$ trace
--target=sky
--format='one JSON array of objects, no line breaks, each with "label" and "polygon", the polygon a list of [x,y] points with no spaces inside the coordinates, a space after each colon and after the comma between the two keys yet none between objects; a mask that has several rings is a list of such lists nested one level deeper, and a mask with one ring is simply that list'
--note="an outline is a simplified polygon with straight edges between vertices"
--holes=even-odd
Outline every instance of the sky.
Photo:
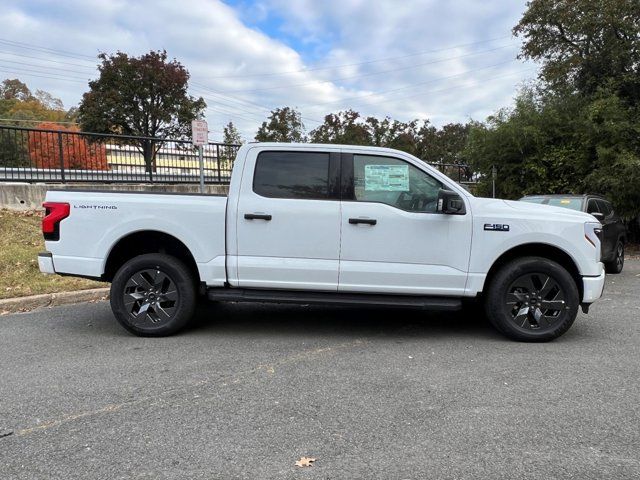
[{"label": "sky", "polygon": [[427,119],[436,125],[482,119],[511,103],[520,86],[537,76],[537,65],[516,59],[521,42],[510,33],[524,11],[526,0],[226,0],[65,0],[0,0],[0,78],[21,78],[32,90],[43,89],[62,99],[66,108],[77,105],[88,88],[88,81],[97,77],[97,54],[121,51],[134,55],[162,49],[182,63],[191,73],[190,94],[203,97],[208,105],[205,113],[212,140],[222,140],[222,126],[231,120],[249,141],[273,108],[289,106],[299,109],[307,131],[317,127],[328,113],[352,108],[365,116],[389,117],[400,120]]}]

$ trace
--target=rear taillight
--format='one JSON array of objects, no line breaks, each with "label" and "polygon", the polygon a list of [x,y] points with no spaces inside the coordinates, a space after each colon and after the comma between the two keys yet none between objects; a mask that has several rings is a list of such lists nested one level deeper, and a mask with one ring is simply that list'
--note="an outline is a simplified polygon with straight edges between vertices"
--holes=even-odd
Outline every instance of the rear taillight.
[{"label": "rear taillight", "polygon": [[60,237],[59,223],[70,215],[70,206],[68,203],[46,202],[42,205],[45,209],[45,215],[42,221],[42,230],[45,240],[50,241],[57,241]]}]

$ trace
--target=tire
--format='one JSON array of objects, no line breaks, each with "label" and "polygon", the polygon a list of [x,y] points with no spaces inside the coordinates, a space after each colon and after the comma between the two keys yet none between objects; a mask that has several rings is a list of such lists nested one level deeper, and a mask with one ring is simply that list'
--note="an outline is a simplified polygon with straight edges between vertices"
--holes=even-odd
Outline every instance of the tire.
[{"label": "tire", "polygon": [[625,249],[622,240],[618,240],[615,250],[614,259],[610,262],[605,262],[605,269],[607,273],[614,274],[618,274],[622,272],[624,265],[624,253]]},{"label": "tire", "polygon": [[526,257],[512,261],[501,268],[489,283],[485,298],[485,311],[490,322],[501,333],[514,340],[530,342],[543,342],[552,340],[564,334],[572,325],[577,315],[579,304],[579,293],[574,280],[567,270],[554,261],[539,257]]},{"label": "tire", "polygon": [[126,330],[138,336],[155,337],[172,335],[186,326],[192,317],[196,303],[196,282],[188,268],[176,258],[168,255],[155,253],[137,256],[125,263],[115,275],[111,286],[110,295],[111,308],[116,319]]}]

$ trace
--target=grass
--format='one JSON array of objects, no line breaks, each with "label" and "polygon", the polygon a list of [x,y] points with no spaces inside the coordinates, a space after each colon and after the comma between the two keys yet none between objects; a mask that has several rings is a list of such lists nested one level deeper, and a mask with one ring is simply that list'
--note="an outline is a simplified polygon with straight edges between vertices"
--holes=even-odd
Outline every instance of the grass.
[{"label": "grass", "polygon": [[37,254],[45,250],[43,238],[41,232],[41,223],[42,213],[34,211],[22,212],[17,212],[6,210],[0,210],[0,299],[47,293],[102,287],[106,284],[77,278],[42,274],[39,270],[37,260]]}]

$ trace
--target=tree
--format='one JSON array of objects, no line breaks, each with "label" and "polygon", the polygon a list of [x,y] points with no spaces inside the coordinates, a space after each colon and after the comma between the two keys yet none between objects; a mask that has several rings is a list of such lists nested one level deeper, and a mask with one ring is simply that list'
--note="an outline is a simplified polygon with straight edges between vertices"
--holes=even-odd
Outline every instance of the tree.
[{"label": "tree", "polygon": [[[0,118],[10,119],[7,123],[12,124],[16,124],[24,126],[24,122],[18,122],[22,120],[34,121],[33,126],[36,122],[47,121],[51,121],[56,122],[65,121],[67,115],[61,100],[55,97],[48,92],[41,90],[37,90],[34,96],[26,84],[17,79],[5,79],[0,85]],[[27,126],[31,123],[27,121]]]},{"label": "tree", "polygon": [[[78,110],[78,118],[84,131],[159,138],[187,138],[191,131],[191,121],[202,117],[206,102],[201,98],[194,98],[188,94],[188,86],[189,74],[185,67],[175,59],[168,61],[166,51],[150,51],[139,57],[131,57],[122,51],[110,56],[102,52],[98,57],[102,63],[98,66],[100,74],[99,79],[89,82],[90,90],[84,94]],[[155,155],[162,146],[162,142],[143,140],[134,143],[143,154],[147,170],[152,172],[155,168]]]},{"label": "tree", "polygon": [[413,155],[419,156],[417,147],[419,140],[419,135],[418,133],[420,121],[414,120],[407,122],[403,122],[386,117],[381,121],[374,117],[368,117],[366,121],[368,127],[370,131],[374,146],[378,146],[392,148],[404,151]]},{"label": "tree", "polygon": [[469,125],[459,124],[449,124],[440,129],[432,126],[428,120],[414,120],[403,122],[386,117],[381,120],[372,116],[365,118],[353,109],[325,115],[323,124],[310,132],[311,141],[319,143],[330,143],[379,146],[402,150],[428,162],[435,163],[461,163],[461,153],[466,145],[469,129]]},{"label": "tree", "polygon": [[24,101],[29,100],[33,98],[31,92],[26,84],[17,79],[5,79],[0,86],[0,97],[6,100],[12,100]]},{"label": "tree", "polygon": [[527,3],[527,9],[519,22],[513,29],[514,34],[524,39],[520,57],[542,62],[541,79],[549,86],[562,89],[567,86],[582,93],[593,94],[598,88],[612,81],[639,99],[640,83],[638,76],[640,65],[640,3],[636,0],[532,0]]},{"label": "tree", "polygon": [[23,137],[16,135],[10,131],[0,131],[0,167],[28,167],[30,164],[28,155],[24,147]]},{"label": "tree", "polygon": [[236,145],[240,145],[244,143],[244,141],[234,124],[230,121],[228,124],[223,127],[223,143],[227,144]]},{"label": "tree", "polygon": [[311,141],[317,143],[347,144],[356,145],[372,145],[372,140],[370,132],[363,119],[358,112],[352,110],[348,110],[329,114],[324,117],[324,123],[310,132]]},{"label": "tree", "polygon": [[484,174],[478,190],[484,195],[490,191],[491,172],[493,165],[498,170],[497,196],[515,199],[527,194],[565,193],[601,193],[611,198],[620,214],[627,218],[637,215],[640,209],[640,158],[637,139],[640,135],[640,115],[615,94],[603,91],[591,99],[580,95],[541,93],[530,89],[525,91],[517,98],[515,107],[510,110],[504,109],[487,119],[486,123],[475,123],[471,128],[468,146],[464,154],[477,172]]},{"label": "tree", "polygon": [[79,131],[77,127],[63,127],[53,123],[43,123],[38,125],[38,129],[55,130],[62,133],[29,132],[28,139],[28,150],[32,163],[39,168],[52,168],[56,169],[61,167],[60,149],[63,155],[62,164],[65,169],[75,169],[108,170],[106,148],[103,143],[87,141],[83,136],[70,133]]},{"label": "tree", "polygon": [[558,193],[577,193],[583,188],[584,168],[582,160],[588,158],[589,152],[580,133],[585,127],[582,123],[584,106],[579,102],[570,102],[571,98],[563,97],[551,98],[538,96],[534,90],[525,90],[518,96],[514,109],[503,109],[487,119],[485,124],[480,123],[472,125],[467,149],[465,154],[475,171],[484,174],[479,186],[479,193],[489,194],[492,168],[497,167],[498,179],[496,193],[498,197],[516,199],[527,194]]},{"label": "tree", "polygon": [[306,142],[305,129],[300,112],[289,107],[278,108],[272,111],[267,121],[263,122],[261,126],[256,133],[255,140],[261,142]]},{"label": "tree", "polygon": [[640,60],[640,5],[637,0],[530,0],[519,23],[513,29],[514,34],[524,39],[520,57],[540,62],[542,66],[538,84],[526,90],[519,96],[513,109],[500,111],[482,124],[473,124],[465,157],[485,176],[480,188],[487,192],[491,167],[495,165],[498,172],[497,195],[513,198],[529,193],[601,193],[610,197],[621,214],[630,218],[640,213]]},{"label": "tree", "polygon": [[60,99],[55,97],[48,92],[38,89],[35,94],[35,97],[45,109],[57,111],[64,111],[64,107],[63,103]]}]

